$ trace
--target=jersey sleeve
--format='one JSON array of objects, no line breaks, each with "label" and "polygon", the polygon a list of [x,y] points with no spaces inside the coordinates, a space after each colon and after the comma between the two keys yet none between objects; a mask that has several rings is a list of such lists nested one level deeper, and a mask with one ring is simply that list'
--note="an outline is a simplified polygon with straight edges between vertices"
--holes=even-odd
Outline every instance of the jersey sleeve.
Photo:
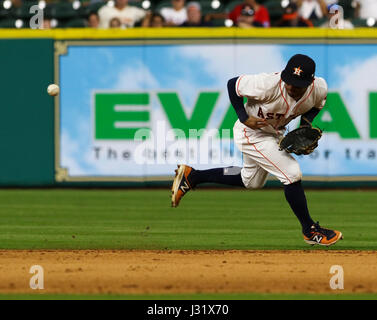
[{"label": "jersey sleeve", "polygon": [[258,75],[243,75],[239,77],[236,83],[236,92],[239,97],[245,97],[256,100],[263,100],[265,97],[266,91],[268,87],[268,82],[264,74]]},{"label": "jersey sleeve", "polygon": [[316,104],[314,107],[321,110],[325,105],[326,103],[327,95],[328,91],[328,87],[326,81],[322,78],[321,78],[316,79],[316,80],[318,84],[318,97],[316,100]]}]

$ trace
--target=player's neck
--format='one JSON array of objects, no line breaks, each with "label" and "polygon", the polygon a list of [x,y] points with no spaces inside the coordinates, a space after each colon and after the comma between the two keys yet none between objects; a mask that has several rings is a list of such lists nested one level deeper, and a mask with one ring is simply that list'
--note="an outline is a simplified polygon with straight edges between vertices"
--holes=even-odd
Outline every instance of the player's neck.
[{"label": "player's neck", "polygon": [[287,95],[291,98],[295,100],[297,102],[304,97],[308,89],[306,87],[305,91],[297,92],[291,92],[290,94],[289,89],[288,91],[286,87],[287,93]]},{"label": "player's neck", "polygon": [[287,95],[291,98],[293,99],[297,102],[298,101],[304,96],[305,92],[303,94],[295,95],[290,95],[288,92]]},{"label": "player's neck", "polygon": [[303,94],[302,95],[295,97],[291,97],[297,102],[305,95]]}]

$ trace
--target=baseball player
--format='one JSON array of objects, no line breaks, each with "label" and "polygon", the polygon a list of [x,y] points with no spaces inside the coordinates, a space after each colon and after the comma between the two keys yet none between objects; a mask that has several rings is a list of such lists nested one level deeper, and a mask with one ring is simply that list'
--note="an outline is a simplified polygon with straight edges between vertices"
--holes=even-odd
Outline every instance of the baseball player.
[{"label": "baseball player", "polygon": [[[308,210],[305,194],[301,183],[302,175],[298,162],[286,150],[279,150],[279,141],[285,131],[285,126],[296,117],[301,116],[300,125],[309,125],[325,105],[327,94],[327,84],[323,78],[315,77],[315,63],[309,56],[298,54],[289,59],[286,67],[282,72],[267,74],[245,75],[228,80],[228,91],[230,100],[238,116],[233,129],[235,143],[243,154],[243,167],[218,168],[206,170],[197,170],[187,165],[178,166],[172,189],[172,206],[177,207],[183,196],[190,190],[203,183],[216,183],[254,189],[262,188],[265,184],[269,172],[278,178],[284,186],[285,197],[294,213],[301,224],[304,241],[312,245],[330,246],[342,238],[342,232],[323,228],[312,220]],[[247,103],[243,103],[243,97],[247,97]]]}]

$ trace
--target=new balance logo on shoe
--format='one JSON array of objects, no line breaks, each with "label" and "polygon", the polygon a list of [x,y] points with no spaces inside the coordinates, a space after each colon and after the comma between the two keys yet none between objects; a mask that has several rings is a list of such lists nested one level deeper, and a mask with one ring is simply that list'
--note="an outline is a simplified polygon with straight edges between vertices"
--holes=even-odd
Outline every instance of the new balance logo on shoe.
[{"label": "new balance logo on shoe", "polygon": [[188,178],[190,174],[194,169],[186,165],[179,165],[177,170],[175,170],[176,175],[175,176],[173,183],[172,190],[172,207],[177,207],[181,199],[187,192],[191,190],[190,182]]},{"label": "new balance logo on shoe", "polygon": [[321,240],[324,238],[322,236],[316,235],[312,238],[312,240],[318,242],[316,243],[321,243]]},{"label": "new balance logo on shoe", "polygon": [[186,193],[186,190],[187,192],[190,188],[187,183],[188,182],[184,181],[183,185],[180,186],[181,191],[184,193]]},{"label": "new balance logo on shoe", "polygon": [[311,233],[306,236],[304,233],[304,241],[309,244],[312,245],[316,245],[329,246],[335,244],[338,240],[343,239],[343,234],[339,231],[327,229],[320,227],[319,222],[316,222],[311,228]]}]

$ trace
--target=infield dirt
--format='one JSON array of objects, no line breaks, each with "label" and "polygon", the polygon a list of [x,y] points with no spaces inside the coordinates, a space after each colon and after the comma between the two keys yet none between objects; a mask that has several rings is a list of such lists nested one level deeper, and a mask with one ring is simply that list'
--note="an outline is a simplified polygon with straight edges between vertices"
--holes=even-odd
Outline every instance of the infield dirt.
[{"label": "infield dirt", "polygon": [[78,250],[74,251],[43,251],[1,250],[0,255],[0,293],[31,293],[42,290],[30,290],[29,281],[32,276],[29,272],[31,265],[41,265],[44,270],[44,293],[70,293],[85,294],[109,293],[116,294],[183,293],[327,293],[335,292],[330,287],[329,282],[333,274],[329,273],[332,265],[342,266],[344,273],[344,292],[361,293],[377,293],[377,254],[373,251],[344,251],[322,250],[294,251],[113,251]]}]

